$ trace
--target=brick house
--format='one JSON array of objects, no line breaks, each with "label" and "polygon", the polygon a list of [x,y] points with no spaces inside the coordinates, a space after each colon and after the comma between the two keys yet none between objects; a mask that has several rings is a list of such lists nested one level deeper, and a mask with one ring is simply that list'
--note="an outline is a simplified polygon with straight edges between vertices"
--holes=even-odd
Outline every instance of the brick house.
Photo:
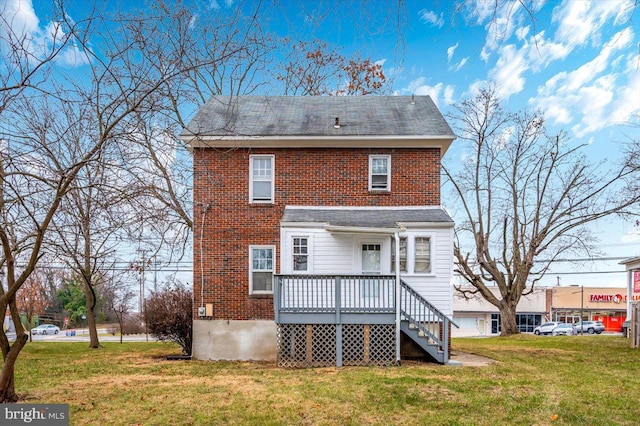
[{"label": "brick house", "polygon": [[282,366],[397,364],[402,353],[424,353],[440,362],[447,362],[452,309],[452,249],[453,221],[440,206],[440,159],[456,136],[428,96],[303,97],[217,96],[206,102],[181,136],[192,148],[194,167],[194,358],[202,359],[275,360]]}]

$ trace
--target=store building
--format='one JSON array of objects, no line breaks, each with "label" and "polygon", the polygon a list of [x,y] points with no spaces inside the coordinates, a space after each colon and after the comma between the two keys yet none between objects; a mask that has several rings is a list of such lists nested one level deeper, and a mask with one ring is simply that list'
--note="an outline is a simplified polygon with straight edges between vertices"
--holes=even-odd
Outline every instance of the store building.
[{"label": "store building", "polygon": [[640,291],[628,293],[626,288],[595,287],[571,286],[569,287],[553,287],[552,294],[551,320],[556,321],[572,323],[579,321],[580,319],[602,321],[605,326],[605,331],[618,332],[622,331],[622,325],[627,315],[627,300],[640,300]]},{"label": "store building", "polygon": [[632,306],[632,302],[637,302],[640,298],[640,257],[634,257],[622,261],[620,264],[625,266],[627,277],[627,287],[626,291],[627,297],[627,318],[631,318]]},{"label": "store building", "polygon": [[[489,303],[479,293],[467,298],[459,291],[455,291],[453,299],[454,320],[460,327],[452,330],[452,337],[487,336],[500,334],[501,330],[500,314],[498,308]],[[532,333],[535,327],[548,320],[551,306],[551,288],[538,287],[530,294],[522,296],[517,308],[516,319],[520,333]],[[497,286],[490,289],[499,297],[499,290]]]}]

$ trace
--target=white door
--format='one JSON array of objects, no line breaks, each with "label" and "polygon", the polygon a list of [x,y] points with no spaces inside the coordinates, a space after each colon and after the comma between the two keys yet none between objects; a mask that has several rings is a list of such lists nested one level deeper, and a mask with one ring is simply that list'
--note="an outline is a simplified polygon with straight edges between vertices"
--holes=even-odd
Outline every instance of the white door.
[{"label": "white door", "polygon": [[478,318],[478,324],[477,326],[479,334],[484,335],[485,333],[485,327],[486,327],[485,323],[485,319]]}]

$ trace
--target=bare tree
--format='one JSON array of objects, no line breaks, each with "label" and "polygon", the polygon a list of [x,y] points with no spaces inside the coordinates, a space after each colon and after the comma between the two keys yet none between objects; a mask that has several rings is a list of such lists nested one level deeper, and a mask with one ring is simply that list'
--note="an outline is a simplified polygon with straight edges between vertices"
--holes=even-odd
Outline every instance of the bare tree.
[{"label": "bare tree", "polygon": [[102,293],[107,303],[107,309],[115,315],[118,324],[120,335],[120,343],[123,343],[123,330],[124,322],[127,316],[131,312],[133,300],[135,300],[136,292],[130,287],[126,281],[116,280],[113,276],[102,289]]},{"label": "bare tree", "polygon": [[373,62],[369,59],[362,59],[355,57],[348,59],[338,51],[329,47],[326,42],[319,40],[307,41],[303,40],[293,45],[287,58],[275,76],[283,85],[282,91],[284,95],[312,96],[325,95],[357,95],[378,94],[390,91],[390,84],[383,72],[382,65]]},{"label": "bare tree", "polygon": [[[100,157],[106,147],[121,139],[135,127],[136,112],[155,108],[153,94],[193,66],[184,59],[185,51],[177,48],[174,56],[160,67],[146,55],[146,40],[129,37],[126,24],[133,21],[116,21],[96,12],[84,21],[73,22],[64,9],[64,1],[59,1],[55,34],[67,34],[66,43],[78,67],[70,71],[63,67],[54,67],[54,60],[62,50],[57,43],[45,50],[46,54],[32,52],[31,39],[26,35],[2,33],[2,64],[12,64],[8,77],[3,74],[0,130],[4,136],[0,162],[0,241],[2,245],[2,260],[6,269],[6,284],[0,295],[0,312],[9,308],[16,325],[17,339],[11,344],[4,333],[0,333],[0,345],[4,359],[0,380],[0,402],[14,402],[17,398],[14,387],[15,361],[28,339],[20,322],[15,300],[16,293],[33,272],[41,256],[49,229],[65,198],[73,188],[82,170]],[[99,50],[92,50],[90,40],[97,31],[104,36]],[[82,126],[89,119],[96,130],[86,137],[81,134]],[[153,39],[163,39],[166,33],[151,31],[146,35]],[[68,139],[78,140],[78,149],[68,151]],[[10,29],[11,15],[2,13],[3,25]],[[154,17],[140,17],[138,24],[153,22]],[[33,61],[46,65],[33,67]]]},{"label": "bare tree", "polygon": [[[444,172],[452,185],[464,219],[457,227],[454,257],[456,271],[473,290],[457,289],[467,296],[477,293],[499,309],[501,316],[501,333],[505,335],[518,333],[515,312],[521,297],[530,293],[555,259],[564,254],[588,253],[594,251],[594,239],[585,225],[612,215],[629,216],[640,200],[637,182],[639,169],[628,161],[617,165],[605,163],[591,164],[582,153],[583,145],[573,145],[564,134],[548,134],[542,114],[536,113],[509,113],[504,111],[492,88],[484,88],[473,99],[462,102],[451,117],[466,148],[467,157],[459,172],[444,166]],[[497,287],[497,295],[490,290],[492,286]]]},{"label": "bare tree", "polygon": [[[97,182],[82,188],[75,186],[69,193],[54,222],[52,238],[56,242],[51,244],[55,251],[57,257],[73,271],[83,284],[86,301],[86,314],[90,340],[89,347],[96,348],[100,346],[97,332],[96,317],[97,292],[100,285],[104,283],[106,271],[112,266],[118,241],[115,236],[119,229],[118,224],[109,217],[111,202],[116,202],[104,188],[100,188]],[[83,178],[93,179],[88,167],[83,174]]]}]

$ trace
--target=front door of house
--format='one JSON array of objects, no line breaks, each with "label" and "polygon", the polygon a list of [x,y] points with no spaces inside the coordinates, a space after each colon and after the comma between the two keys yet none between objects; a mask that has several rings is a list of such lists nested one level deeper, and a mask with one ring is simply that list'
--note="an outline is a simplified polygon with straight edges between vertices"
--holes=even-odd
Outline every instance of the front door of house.
[{"label": "front door of house", "polygon": [[362,267],[362,274],[367,275],[371,275],[375,274],[377,275],[381,273],[381,244],[369,243],[364,243],[361,245]]}]

